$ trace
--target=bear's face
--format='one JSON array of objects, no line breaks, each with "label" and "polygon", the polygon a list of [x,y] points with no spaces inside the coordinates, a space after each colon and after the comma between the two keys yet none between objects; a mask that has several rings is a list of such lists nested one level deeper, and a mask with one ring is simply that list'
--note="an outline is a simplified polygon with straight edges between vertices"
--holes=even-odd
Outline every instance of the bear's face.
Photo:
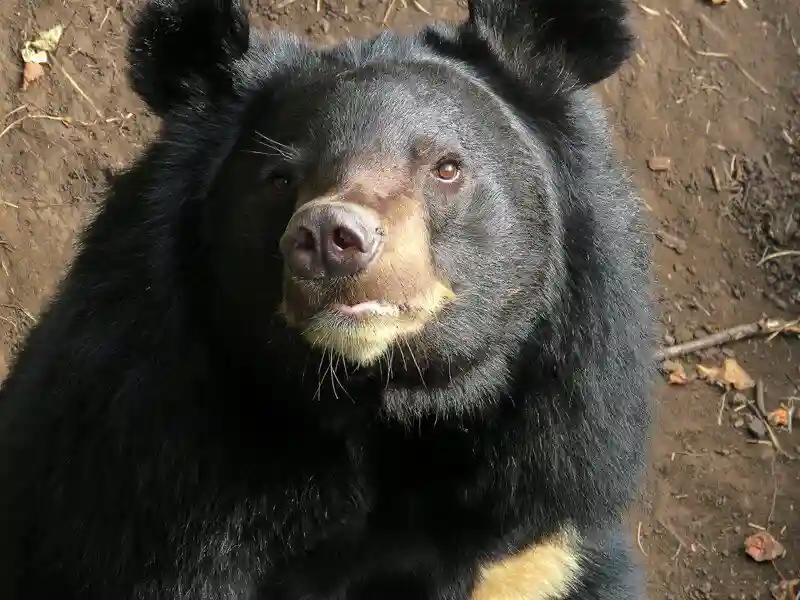
[{"label": "bear's face", "polygon": [[[206,168],[190,164],[200,179],[208,178],[199,199],[203,205],[205,242],[213,259],[215,293],[225,313],[240,315],[239,328],[253,330],[252,338],[271,340],[287,326],[325,354],[365,366],[407,349],[417,369],[435,364],[444,375],[522,334],[559,292],[554,282],[563,266],[562,214],[569,197],[564,153],[569,151],[571,95],[615,72],[632,50],[623,0],[470,0],[468,20],[459,26],[431,28],[407,38],[387,34],[364,43],[350,42],[332,50],[313,50],[291,35],[253,33],[237,0],[151,0],[136,23],[130,50],[134,87],[155,111],[208,146],[191,148],[195,155],[207,154]],[[225,143],[213,143],[214,135],[197,135],[206,123],[214,123]],[[185,154],[186,139],[173,142]]]},{"label": "bear's face", "polygon": [[519,301],[544,301],[548,295],[535,289],[546,277],[558,218],[547,191],[552,184],[546,151],[521,132],[521,126],[493,93],[457,69],[441,64],[371,65],[346,71],[337,65],[307,81],[298,76],[290,85],[253,101],[240,140],[220,171],[209,201],[219,207],[212,220],[227,262],[250,265],[250,276],[264,284],[241,286],[238,274],[224,284],[265,311],[279,310],[286,322],[314,346],[361,365],[373,363],[393,348],[410,346],[416,355],[427,356],[446,345],[445,353],[459,355],[458,339],[484,339],[503,327]]}]

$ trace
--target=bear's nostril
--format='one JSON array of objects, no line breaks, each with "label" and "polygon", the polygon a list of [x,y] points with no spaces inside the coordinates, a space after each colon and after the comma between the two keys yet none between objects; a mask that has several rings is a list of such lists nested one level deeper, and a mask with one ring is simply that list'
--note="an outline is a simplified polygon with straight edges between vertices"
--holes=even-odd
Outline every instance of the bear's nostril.
[{"label": "bear's nostril", "polygon": [[354,249],[360,252],[365,252],[364,241],[356,232],[346,227],[342,227],[340,226],[333,231],[332,238],[333,244],[340,250],[347,250]]},{"label": "bear's nostril", "polygon": [[307,228],[301,227],[298,232],[295,242],[295,248],[299,250],[314,251],[316,247],[316,241],[312,232]]},{"label": "bear's nostril", "polygon": [[355,275],[365,270],[380,253],[380,222],[378,217],[369,210],[343,204],[319,202],[302,207],[292,216],[281,239],[280,249],[286,261],[286,266],[293,276],[302,279],[314,279],[346,277]]}]

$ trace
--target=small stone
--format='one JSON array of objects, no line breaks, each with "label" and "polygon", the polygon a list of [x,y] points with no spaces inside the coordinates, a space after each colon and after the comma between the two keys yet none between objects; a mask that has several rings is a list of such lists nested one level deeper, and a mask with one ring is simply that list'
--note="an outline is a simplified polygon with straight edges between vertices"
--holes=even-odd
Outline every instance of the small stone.
[{"label": "small stone", "polygon": [[665,334],[663,338],[665,344],[669,346],[675,345],[676,341],[675,337],[669,334]]},{"label": "small stone", "polygon": [[655,156],[647,159],[647,165],[650,170],[654,172],[662,172],[667,171],[671,169],[671,158],[664,156]]},{"label": "small stone", "polygon": [[740,429],[744,427],[745,423],[743,419],[739,417],[734,420],[732,424],[734,428]]},{"label": "small stone", "polygon": [[753,415],[745,415],[744,419],[747,430],[754,438],[761,440],[766,439],[768,435],[766,427],[761,420]]},{"label": "small stone", "polygon": [[680,254],[685,253],[688,248],[688,245],[686,241],[678,237],[663,230],[658,230],[655,234],[657,239],[665,246]]}]

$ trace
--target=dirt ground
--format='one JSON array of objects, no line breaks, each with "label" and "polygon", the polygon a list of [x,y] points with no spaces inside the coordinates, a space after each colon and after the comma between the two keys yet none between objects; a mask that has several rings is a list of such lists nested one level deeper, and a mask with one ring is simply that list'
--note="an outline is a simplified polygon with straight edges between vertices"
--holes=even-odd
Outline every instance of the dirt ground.
[{"label": "dirt ground", "polygon": [[[716,7],[704,0],[646,0],[631,6],[640,38],[638,52],[620,74],[599,87],[614,118],[618,148],[631,168],[652,216],[664,345],[686,342],[732,326],[770,317],[793,320],[800,312],[800,255],[768,256],[776,251],[800,249],[800,4],[795,0],[732,0]],[[8,360],[72,255],[74,235],[100,201],[110,175],[129,164],[158,128],[126,84],[124,49],[128,29],[138,0],[3,0],[0,10],[0,308],[0,378],[6,373]],[[656,391],[660,416],[656,429],[648,478],[630,521],[631,536],[638,538],[651,598],[791,598],[787,590],[774,587],[800,577],[800,464],[777,455],[769,441],[758,441],[749,406],[737,406],[753,398],[753,388],[721,399],[723,390],[696,379],[695,363],[718,367],[725,358],[736,360],[754,380],[763,380],[768,411],[800,393],[800,345],[796,336],[780,335],[769,341],[763,336],[678,358],[691,381],[683,385],[658,384]],[[453,19],[464,15],[465,0],[344,0],[252,0],[250,7],[260,25],[286,27],[327,45],[343,35],[369,35],[386,25],[404,28],[418,26],[430,18]],[[26,40],[59,23],[67,28],[44,75],[22,91],[20,48]],[[744,539],[766,528],[787,550],[783,558],[759,563],[744,554]],[[800,434],[775,429],[784,451],[800,455]],[[671,159],[668,171],[653,171],[664,158]]]}]

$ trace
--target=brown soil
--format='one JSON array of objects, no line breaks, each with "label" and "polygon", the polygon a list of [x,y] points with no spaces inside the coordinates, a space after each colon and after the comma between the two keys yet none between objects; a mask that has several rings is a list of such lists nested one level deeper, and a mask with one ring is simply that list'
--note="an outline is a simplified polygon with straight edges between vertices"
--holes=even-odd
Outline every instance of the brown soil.
[{"label": "brown soil", "polygon": [[[634,173],[653,218],[653,228],[681,238],[685,245],[665,237],[654,245],[665,343],[686,341],[718,329],[768,316],[796,319],[800,305],[800,256],[784,256],[756,265],[764,254],[800,247],[800,71],[800,4],[795,0],[733,0],[718,7],[701,0],[642,0],[646,6],[632,5],[641,41],[637,56],[600,90],[615,118],[618,147]],[[74,235],[101,199],[110,174],[126,166],[152,137],[158,124],[126,85],[124,51],[127,31],[138,0],[3,0],[0,15],[0,173],[0,378],[6,373],[8,360],[72,255]],[[770,598],[773,584],[800,577],[800,463],[779,458],[768,443],[755,443],[742,424],[748,409],[735,412],[732,393],[720,413],[721,391],[699,380],[683,386],[658,385],[659,425],[655,433],[649,476],[630,521],[631,536],[639,536],[650,598]],[[366,35],[380,30],[388,0],[325,0],[318,13],[314,0],[252,0],[251,7],[260,25],[286,27],[327,45],[343,35]],[[754,378],[765,381],[767,407],[774,408],[787,397],[800,395],[799,342],[789,336],[741,342],[683,359],[690,377],[695,371],[690,363],[718,364],[726,357],[735,357]],[[25,40],[58,23],[67,26],[52,67],[25,91],[20,90],[21,64],[18,51]],[[785,558],[758,564],[743,553],[744,539],[764,527],[786,546]],[[393,26],[414,27],[431,18],[410,1],[396,0],[387,20]],[[464,15],[464,0],[420,0],[436,18],[451,19]],[[800,433],[777,432],[784,448],[800,455]],[[671,157],[671,170],[655,173],[647,168],[648,157]]]}]

